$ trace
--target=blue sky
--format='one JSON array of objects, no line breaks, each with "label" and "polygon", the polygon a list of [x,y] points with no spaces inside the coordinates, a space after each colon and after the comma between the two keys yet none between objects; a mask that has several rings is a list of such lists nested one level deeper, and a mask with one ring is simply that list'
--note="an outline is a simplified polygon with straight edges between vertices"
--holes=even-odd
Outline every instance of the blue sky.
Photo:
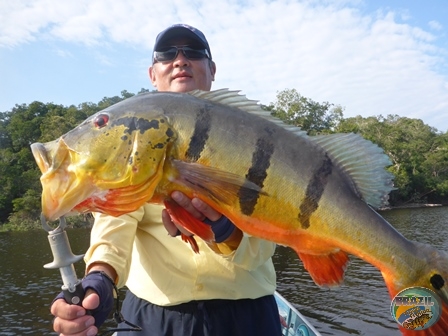
[{"label": "blue sky", "polygon": [[116,1],[98,0],[60,1],[56,0],[17,0],[0,2],[0,111],[8,111],[17,104],[28,104],[36,100],[66,105],[100,101],[104,97],[119,95],[122,90],[136,93],[142,88],[153,89],[146,73],[151,61],[152,48],[156,34],[173,23],[184,22],[200,28],[207,35],[218,70],[213,89],[226,88],[240,90],[250,98],[265,104],[275,101],[277,92],[287,88],[293,88],[303,95],[319,102],[326,101],[344,106],[344,117],[360,115],[364,117],[393,114],[419,119],[443,132],[448,131],[448,12],[446,0],[364,0],[272,0],[220,1],[198,0],[194,1],[166,0],[156,6],[150,0]]}]

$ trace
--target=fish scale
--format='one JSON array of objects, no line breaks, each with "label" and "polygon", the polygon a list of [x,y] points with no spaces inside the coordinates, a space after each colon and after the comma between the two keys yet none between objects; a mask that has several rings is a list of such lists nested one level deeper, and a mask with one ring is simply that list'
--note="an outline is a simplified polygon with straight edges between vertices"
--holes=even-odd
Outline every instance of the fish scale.
[{"label": "fish scale", "polygon": [[[198,197],[228,218],[245,233],[291,247],[295,250],[315,283],[321,286],[335,286],[341,283],[352,254],[372,264],[381,271],[391,297],[407,287],[419,286],[431,289],[443,300],[441,318],[437,323],[417,335],[448,335],[448,297],[445,282],[448,277],[448,257],[446,252],[406,239],[373,209],[384,206],[392,189],[392,174],[385,169],[391,162],[380,148],[356,134],[339,134],[311,137],[301,130],[272,117],[258,105],[233,91],[219,90],[210,92],[195,91],[188,94],[164,92],[145,93],[125,100],[93,115],[77,127],[53,142],[32,144],[32,152],[41,171],[43,215],[48,219],[55,219],[73,210],[81,212],[97,211],[116,216],[136,210],[145,203],[164,203],[172,217],[195,236],[182,236],[197,252],[196,236],[213,245],[213,233],[210,227],[190,215],[170,199],[171,192],[178,190],[190,197]],[[416,333],[399,327],[405,336]]]}]

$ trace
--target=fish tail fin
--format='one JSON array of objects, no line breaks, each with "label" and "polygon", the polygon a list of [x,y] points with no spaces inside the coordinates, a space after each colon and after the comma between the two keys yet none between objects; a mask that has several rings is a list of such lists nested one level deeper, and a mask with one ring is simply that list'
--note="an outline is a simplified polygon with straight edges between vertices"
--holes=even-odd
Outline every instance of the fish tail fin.
[{"label": "fish tail fin", "polygon": [[[402,334],[406,336],[429,336],[448,335],[448,253],[442,251],[438,251],[430,245],[414,242],[415,249],[420,256],[423,256],[426,264],[426,273],[423,269],[416,274],[416,281],[404,285],[389,272],[381,270],[392,301],[402,291],[408,288],[418,287],[429,289],[434,295],[432,309],[431,314],[414,314],[413,319],[408,317],[406,325],[399,325]],[[397,315],[405,311],[400,312],[396,306]],[[417,305],[412,305],[410,309]],[[425,328],[426,323],[429,327]],[[416,327],[416,330],[411,329]]]},{"label": "fish tail fin", "polygon": [[[166,199],[164,202],[165,207],[170,216],[175,223],[180,225],[190,232],[197,236],[201,238],[205,241],[209,243],[214,242],[214,234],[211,228],[211,226],[204,223],[198,219],[194,217],[187,211],[183,207],[179,206],[176,202],[171,199]],[[199,251],[197,244],[193,237],[191,236],[182,235],[182,238],[185,242],[189,242],[195,252]]]},{"label": "fish tail fin", "polygon": [[339,250],[339,251],[327,254],[315,255],[300,253],[298,254],[303,263],[305,268],[309,273],[315,283],[320,286],[325,287],[331,287],[340,285],[343,280],[345,271],[350,260],[346,252]]}]

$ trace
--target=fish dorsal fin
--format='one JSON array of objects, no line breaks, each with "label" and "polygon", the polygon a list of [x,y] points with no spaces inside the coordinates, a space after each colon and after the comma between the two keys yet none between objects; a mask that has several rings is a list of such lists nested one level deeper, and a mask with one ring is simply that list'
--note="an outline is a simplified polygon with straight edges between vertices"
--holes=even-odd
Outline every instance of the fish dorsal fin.
[{"label": "fish dorsal fin", "polygon": [[335,134],[315,136],[309,137],[309,139],[325,149],[335,163],[351,178],[354,187],[360,197],[368,204],[375,208],[380,208],[388,204],[388,200],[390,191],[394,190],[393,183],[393,175],[384,168],[392,164],[389,158],[380,147],[370,141],[363,138],[360,135],[352,133],[342,133],[340,134]]},{"label": "fish dorsal fin", "polygon": [[330,156],[336,165],[337,165],[345,172],[352,182],[352,185],[356,193],[367,203],[375,208],[380,208],[388,204],[388,195],[393,188],[393,175],[383,168],[391,164],[389,157],[385,154],[381,148],[369,141],[354,133],[346,134],[336,134],[316,136],[308,136],[306,132],[295,126],[286,124],[281,120],[271,115],[269,111],[264,111],[256,101],[247,99],[245,95],[239,94],[239,91],[234,91],[227,89],[221,89],[213,91],[205,91],[197,90],[189,92],[190,95],[213,102],[240,109],[246,112],[253,114],[270,121],[301,137],[305,137],[324,149]]},{"label": "fish dorsal fin", "polygon": [[196,90],[189,92],[189,94],[202,99],[208,100],[215,103],[219,103],[227,106],[241,109],[247,112],[251,112],[256,113],[261,111],[266,113],[266,111],[263,111],[257,103],[257,101],[248,99],[245,95],[238,94],[241,91],[231,90],[225,88],[220,90],[208,91]]},{"label": "fish dorsal fin", "polygon": [[232,90],[226,88],[212,91],[206,91],[196,90],[189,92],[190,95],[216,103],[222,104],[231,107],[241,109],[241,110],[258,116],[276,124],[299,136],[307,136],[306,131],[301,130],[300,128],[292,125],[285,124],[282,120],[275,117],[268,111],[263,110],[257,101],[248,99],[245,95],[239,94],[240,91]]}]

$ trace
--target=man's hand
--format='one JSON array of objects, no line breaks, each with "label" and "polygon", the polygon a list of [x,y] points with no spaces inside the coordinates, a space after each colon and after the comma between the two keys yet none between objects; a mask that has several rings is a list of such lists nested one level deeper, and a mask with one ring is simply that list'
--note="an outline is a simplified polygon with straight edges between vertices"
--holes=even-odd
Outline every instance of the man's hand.
[{"label": "man's hand", "polygon": [[86,315],[86,310],[95,310],[99,305],[99,296],[92,290],[88,290],[81,306],[68,304],[64,299],[57,299],[51,307],[51,314],[55,316],[53,324],[54,331],[61,333],[61,336],[92,336],[98,334],[98,329],[94,326],[95,320],[93,316]]},{"label": "man's hand", "polygon": [[[210,225],[215,236],[215,243],[228,242],[230,250],[235,250],[238,246],[242,238],[242,232],[226,217],[198,198],[193,198],[191,199],[179,191],[175,191],[171,194],[171,198],[187,211],[193,216],[206,224]],[[181,233],[188,236],[193,235],[188,230],[172,221],[168,211],[164,209],[162,212],[162,221],[169,234],[174,237]],[[225,249],[226,253],[229,249]]]},{"label": "man's hand", "polygon": [[[219,220],[222,216],[222,214],[218,212],[205,203],[201,200],[197,198],[190,199],[185,195],[179,191],[175,191],[171,194],[171,198],[196,218],[202,221],[206,219],[211,221],[215,221]],[[184,234],[190,237],[191,233],[179,225],[176,225],[171,219],[171,218],[165,208],[162,212],[162,221],[166,229],[170,235],[174,237],[178,234],[178,230]]]},{"label": "man's hand", "polygon": [[[59,294],[56,298],[51,307],[51,312],[55,317],[53,324],[54,330],[64,336],[72,335],[73,336],[88,336],[98,334],[98,329],[104,322],[113,308],[114,298],[113,294],[114,288],[114,282],[113,278],[116,278],[116,274],[112,267],[106,264],[92,264],[90,270],[86,277],[81,281],[86,294],[82,302],[82,306],[68,304],[63,298],[63,293]],[[89,310],[89,314],[85,313]]]}]

